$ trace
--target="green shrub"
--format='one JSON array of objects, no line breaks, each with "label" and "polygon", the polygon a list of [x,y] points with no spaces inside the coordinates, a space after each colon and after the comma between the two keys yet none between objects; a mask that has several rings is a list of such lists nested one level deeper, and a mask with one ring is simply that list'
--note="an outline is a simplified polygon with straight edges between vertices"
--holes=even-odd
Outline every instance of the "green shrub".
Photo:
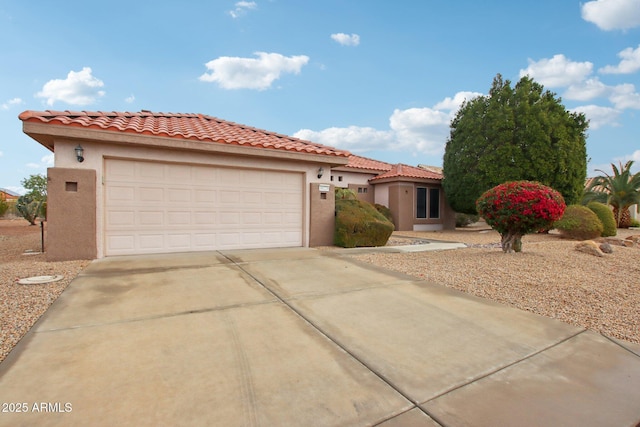
[{"label": "green shrub", "polygon": [[601,222],[603,226],[603,230],[601,236],[604,237],[615,236],[617,232],[616,222],[612,210],[608,206],[602,203],[598,202],[591,202],[586,205],[591,210],[597,215]]},{"label": "green shrub", "polygon": [[4,216],[4,215],[7,211],[9,209],[9,205],[5,199],[4,196],[0,196],[0,217]]},{"label": "green shrub", "polygon": [[474,223],[478,222],[479,218],[480,218],[479,215],[466,214],[462,213],[455,213],[455,226],[458,227],[465,227]]},{"label": "green shrub", "polygon": [[35,225],[35,222],[42,210],[43,201],[34,199],[28,195],[24,195],[19,197],[16,204],[16,208],[20,216],[26,219],[31,225]]},{"label": "green shrub", "polygon": [[393,216],[391,210],[387,207],[383,205],[379,204],[374,204],[374,206],[378,212],[380,212],[388,220],[393,223]]},{"label": "green shrub", "polygon": [[562,236],[577,240],[589,240],[601,236],[604,227],[597,215],[593,211],[586,207],[581,205],[569,205],[566,209],[561,219],[555,222],[554,227],[559,230]]},{"label": "green shrub", "polygon": [[335,199],[338,200],[357,200],[357,195],[354,191],[347,188],[345,188],[335,187]]},{"label": "green shrub", "polygon": [[640,221],[636,220],[637,219],[632,219],[630,225],[630,227],[634,227],[635,228],[640,227]]},{"label": "green shrub", "polygon": [[344,199],[336,199],[336,214],[334,245],[347,248],[360,247],[385,246],[394,229],[394,225],[371,204],[360,200]]}]

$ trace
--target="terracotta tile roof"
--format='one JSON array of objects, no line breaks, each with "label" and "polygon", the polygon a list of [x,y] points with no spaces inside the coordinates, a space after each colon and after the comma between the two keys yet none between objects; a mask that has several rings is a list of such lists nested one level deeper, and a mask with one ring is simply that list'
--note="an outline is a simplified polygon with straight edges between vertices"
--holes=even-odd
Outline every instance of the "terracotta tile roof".
[{"label": "terracotta tile roof", "polygon": [[374,181],[382,179],[397,178],[426,179],[443,180],[443,175],[423,168],[415,167],[403,164],[397,164],[392,166],[392,169],[369,180]]},{"label": "terracotta tile roof", "polygon": [[18,116],[24,122],[39,122],[52,125],[93,129],[142,135],[150,135],[244,146],[343,157],[348,157],[351,153],[339,149],[247,126],[201,114],[157,113],[144,110],[140,112],[96,112],[54,111],[25,111]]},{"label": "terracotta tile roof", "polygon": [[351,154],[348,163],[344,167],[359,169],[373,170],[378,171],[388,171],[392,169],[393,165],[385,162],[379,161],[364,157]]}]

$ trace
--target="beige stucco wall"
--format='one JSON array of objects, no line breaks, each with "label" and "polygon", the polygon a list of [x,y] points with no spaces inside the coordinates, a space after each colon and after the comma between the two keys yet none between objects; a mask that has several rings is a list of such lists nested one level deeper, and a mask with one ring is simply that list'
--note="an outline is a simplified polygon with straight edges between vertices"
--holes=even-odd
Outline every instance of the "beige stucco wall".
[{"label": "beige stucco wall", "polygon": [[58,168],[49,168],[47,175],[47,237],[45,241],[45,249],[47,260],[52,261],[83,259],[93,259],[97,257],[96,237],[96,217],[95,213],[96,201],[96,174],[94,170],[86,169]]},{"label": "beige stucco wall", "polygon": [[310,231],[309,246],[313,247],[322,246],[332,246],[334,241],[335,221],[335,190],[333,185],[316,183],[310,183]]},{"label": "beige stucco wall", "polygon": [[[337,187],[342,188],[347,188],[351,185],[369,185],[368,180],[376,175],[372,174],[358,173],[343,171],[336,170],[332,170],[331,174],[333,177],[332,183]],[[338,180],[342,176],[342,181]]]},{"label": "beige stucco wall", "polygon": [[[97,258],[102,258],[104,254],[104,215],[104,167],[106,158],[113,158],[182,163],[191,164],[290,171],[304,173],[303,242],[303,246],[309,246],[310,236],[311,209],[310,204],[310,183],[323,183],[330,184],[330,165],[321,163],[305,162],[298,160],[264,158],[227,154],[190,151],[175,149],[164,149],[107,144],[90,141],[84,141],[57,139],[55,143],[55,168],[71,168],[79,170],[95,170],[96,204],[95,211]],[[84,162],[80,163],[76,160],[74,149],[80,143],[84,149]],[[320,166],[325,170],[321,179],[317,177]]]},{"label": "beige stucco wall", "polygon": [[[376,202],[379,203],[384,200],[382,193],[388,194],[388,206],[391,210],[394,218],[394,223],[396,231],[429,231],[455,228],[455,214],[447,202],[442,188],[439,184],[427,183],[399,182],[395,183],[382,184],[376,185]],[[435,219],[429,218],[423,219],[416,218],[416,187],[436,188],[440,188],[440,218]],[[384,192],[382,185],[387,185]]]}]

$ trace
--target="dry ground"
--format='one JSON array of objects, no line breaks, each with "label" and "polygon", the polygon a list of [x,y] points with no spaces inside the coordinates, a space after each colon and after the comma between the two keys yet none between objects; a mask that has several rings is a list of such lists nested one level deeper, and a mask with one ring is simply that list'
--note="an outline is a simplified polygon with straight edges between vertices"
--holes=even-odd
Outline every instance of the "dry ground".
[{"label": "dry ground", "polygon": [[[469,244],[468,248],[458,250],[396,254],[373,253],[354,255],[354,258],[516,307],[594,330],[606,335],[640,344],[640,248],[614,247],[614,253],[603,258],[599,258],[574,251],[575,241],[561,239],[556,235],[529,235],[524,238],[523,252],[518,254],[503,254],[499,247],[499,235],[483,226],[444,232],[395,232],[390,241],[391,245],[408,244],[417,239],[454,241]],[[40,226],[29,226],[26,220],[0,220],[0,362],[79,273],[90,261],[47,262],[41,251]],[[45,275],[64,275],[64,280],[46,285],[17,285],[17,279]],[[639,230],[620,230],[619,237],[635,234],[640,234]],[[29,255],[24,252],[36,252]]]},{"label": "dry ground", "polygon": [[[19,341],[69,284],[89,262],[85,261],[47,262],[44,255],[40,253],[41,245],[41,233],[39,222],[37,226],[30,226],[25,219],[6,220],[0,219],[0,363]],[[43,285],[20,285],[16,282],[23,277],[61,275],[65,276],[61,281]],[[25,255],[26,250],[31,254]]]}]

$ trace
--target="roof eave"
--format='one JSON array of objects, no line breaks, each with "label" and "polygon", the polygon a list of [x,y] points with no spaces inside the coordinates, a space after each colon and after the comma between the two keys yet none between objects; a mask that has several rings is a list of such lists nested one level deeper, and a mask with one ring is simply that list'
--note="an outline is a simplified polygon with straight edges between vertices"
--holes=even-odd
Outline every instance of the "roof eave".
[{"label": "roof eave", "polygon": [[381,177],[383,178],[375,177],[370,179],[369,182],[374,185],[377,184],[399,182],[414,183],[437,184],[441,184],[442,179],[434,178],[421,178],[413,177],[396,176],[392,177]]},{"label": "roof eave", "polygon": [[156,135],[142,135],[125,132],[117,132],[111,131],[32,122],[24,121],[23,126],[23,132],[51,151],[55,151],[55,141],[63,139],[69,140],[90,141],[109,144],[150,147],[177,150],[188,150],[215,153],[233,154],[243,156],[253,156],[304,161],[327,164],[331,166],[342,166],[348,163],[349,155],[330,155],[297,151],[245,146],[232,144]]}]

